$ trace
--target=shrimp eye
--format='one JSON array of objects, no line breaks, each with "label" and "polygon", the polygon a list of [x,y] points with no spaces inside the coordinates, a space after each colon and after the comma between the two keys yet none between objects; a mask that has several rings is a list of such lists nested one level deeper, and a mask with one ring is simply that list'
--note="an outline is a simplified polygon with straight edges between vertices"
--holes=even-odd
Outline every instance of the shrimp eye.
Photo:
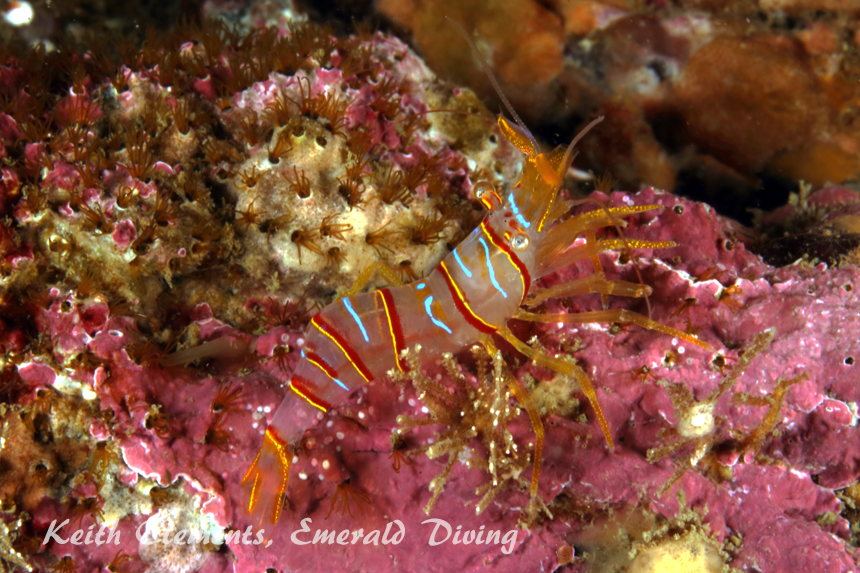
[{"label": "shrimp eye", "polygon": [[500,198],[494,189],[492,185],[486,182],[480,182],[475,185],[475,190],[474,192],[476,197],[484,206],[486,208],[491,211],[501,206],[502,203]]},{"label": "shrimp eye", "polygon": [[513,249],[518,251],[522,251],[526,250],[529,246],[529,239],[527,235],[523,234],[517,234],[511,239],[510,243]]}]

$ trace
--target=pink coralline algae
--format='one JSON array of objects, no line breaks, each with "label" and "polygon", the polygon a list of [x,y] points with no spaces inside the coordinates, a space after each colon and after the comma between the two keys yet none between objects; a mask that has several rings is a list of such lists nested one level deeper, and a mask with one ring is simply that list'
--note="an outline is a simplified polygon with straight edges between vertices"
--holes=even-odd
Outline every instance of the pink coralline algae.
[{"label": "pink coralline algae", "polygon": [[[599,257],[606,277],[651,285],[649,301],[596,295],[543,302],[533,312],[566,313],[624,307],[704,339],[715,351],[630,324],[566,325],[511,322],[518,338],[579,363],[592,379],[617,446],[610,453],[591,409],[574,382],[539,368],[505,345],[499,358],[466,349],[456,356],[435,356],[433,348],[410,349],[426,362],[423,372],[372,382],[311,425],[297,455],[278,528],[258,535],[238,490],[297,361],[308,317],[377,259],[386,260],[407,279],[427,273],[482,216],[468,195],[480,179],[511,185],[519,156],[481,119],[426,111],[479,106],[471,95],[438,81],[402,43],[382,35],[337,41],[315,27],[294,27],[289,34],[262,32],[249,41],[200,31],[173,56],[156,43],[106,75],[109,64],[82,57],[67,78],[43,78],[68,84],[54,102],[29,102],[21,62],[3,67],[21,101],[4,101],[0,130],[10,162],[8,209],[16,219],[2,226],[2,415],[0,560],[55,571],[72,562],[78,571],[420,571],[663,570],[680,554],[692,570],[857,571],[859,440],[857,428],[860,278],[850,259],[831,266],[810,259],[776,269],[746,249],[749,231],[706,206],[655,190],[591,195],[611,207],[660,204],[663,208],[623,218],[625,238],[677,242],[676,248],[610,252]],[[537,501],[528,499],[534,433],[497,373],[511,371],[531,393],[547,428]],[[93,531],[116,524],[120,545],[62,543],[78,528]],[[544,288],[594,271],[590,260],[544,277]],[[456,431],[478,419],[501,421],[497,430]],[[255,68],[265,57],[260,46],[273,51],[277,73]],[[41,545],[54,522],[73,521]],[[136,531],[158,539],[143,544]]]}]

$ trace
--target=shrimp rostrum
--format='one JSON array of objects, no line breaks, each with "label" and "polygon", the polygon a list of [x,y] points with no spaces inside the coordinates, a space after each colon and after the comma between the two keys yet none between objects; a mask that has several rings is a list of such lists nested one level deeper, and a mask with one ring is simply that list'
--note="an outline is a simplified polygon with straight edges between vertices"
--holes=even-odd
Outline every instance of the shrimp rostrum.
[{"label": "shrimp rostrum", "polygon": [[[521,309],[549,298],[593,293],[647,298],[651,288],[637,283],[606,279],[596,257],[607,250],[673,247],[674,242],[615,238],[596,239],[595,229],[624,226],[623,216],[661,208],[657,205],[599,208],[561,221],[574,204],[559,197],[562,181],[574,158],[573,148],[584,131],[568,145],[543,154],[525,126],[500,118],[498,123],[504,136],[526,155],[520,181],[505,193],[488,184],[476,184],[479,197],[490,213],[426,278],[404,285],[383,262],[368,268],[342,298],[324,308],[309,321],[301,361],[289,380],[289,391],[265,432],[263,444],[242,482],[251,516],[269,526],[277,522],[288,482],[292,458],[304,434],[319,411],[325,412],[343,401],[358,387],[385,376],[391,369],[408,370],[404,350],[419,345],[439,353],[456,352],[477,342],[495,354],[494,337],[498,336],[534,362],[577,380],[591,405],[609,448],[613,447],[612,437],[590,378],[581,367],[546,354],[517,339],[506,325],[511,319],[556,323],[629,322],[711,349],[698,338],[627,310],[605,310],[572,314],[535,314]],[[531,495],[536,497],[544,430],[534,402],[513,375],[506,376],[510,390],[527,411],[536,437]],[[579,279],[554,286],[529,297],[533,281],[584,259],[593,261],[596,272]],[[360,293],[375,271],[383,275],[393,286],[372,292]],[[573,244],[580,235],[587,239]]]}]

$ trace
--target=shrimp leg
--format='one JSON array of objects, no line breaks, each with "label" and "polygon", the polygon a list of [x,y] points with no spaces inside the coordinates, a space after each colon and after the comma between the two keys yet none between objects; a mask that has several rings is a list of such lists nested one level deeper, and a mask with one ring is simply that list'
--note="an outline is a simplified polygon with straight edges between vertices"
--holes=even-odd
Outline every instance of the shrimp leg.
[{"label": "shrimp leg", "polygon": [[[599,258],[597,255],[592,255],[591,260],[596,275],[605,280],[604,270]],[[597,242],[596,232],[592,229],[587,231],[585,235],[586,237],[586,242],[592,244]],[[610,292],[601,292],[601,297],[602,309],[608,309],[609,297]],[[650,290],[643,295],[647,296],[650,294]]]},{"label": "shrimp leg", "polygon": [[526,306],[536,306],[546,300],[552,298],[567,297],[595,293],[636,298],[647,296],[651,293],[651,287],[644,285],[618,280],[607,280],[601,271],[576,280],[561,283],[540,291],[534,297],[530,296],[526,301]]},{"label": "shrimp leg", "polygon": [[668,326],[635,312],[624,309],[583,312],[570,314],[538,314],[519,310],[513,318],[534,322],[576,324],[602,322],[631,322],[644,328],[657,331],[689,342],[709,351],[713,351],[713,347],[695,336]]},{"label": "shrimp leg", "polygon": [[403,282],[395,273],[391,266],[384,262],[379,261],[372,264],[363,271],[355,281],[351,287],[345,292],[341,298],[345,298],[356,295],[364,289],[376,271],[390,284],[395,287],[403,286]]},{"label": "shrimp leg", "polygon": [[540,365],[576,379],[579,383],[594,410],[610,450],[614,451],[614,443],[607,423],[597,398],[595,390],[588,376],[583,369],[576,365],[550,356],[543,352],[532,348],[517,338],[505,325],[498,330],[498,334],[520,352]]}]

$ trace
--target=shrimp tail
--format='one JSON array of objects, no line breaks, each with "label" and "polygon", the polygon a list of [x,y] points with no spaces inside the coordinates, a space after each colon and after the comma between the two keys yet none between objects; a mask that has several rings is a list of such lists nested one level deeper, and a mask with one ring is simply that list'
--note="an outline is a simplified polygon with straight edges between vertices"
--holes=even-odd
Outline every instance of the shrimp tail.
[{"label": "shrimp tail", "polygon": [[241,483],[248,512],[260,528],[273,528],[279,518],[288,482],[293,453],[287,443],[278,436],[276,429],[271,426],[265,432],[263,445],[243,479]]},{"label": "shrimp tail", "polygon": [[308,389],[298,384],[299,377],[294,374],[289,391],[277,409],[265,433],[261,448],[241,482],[243,493],[243,504],[255,523],[262,528],[274,528],[283,509],[292,461],[298,450],[298,446],[305,431],[317,415],[320,405],[315,406],[301,398],[300,388]]}]

